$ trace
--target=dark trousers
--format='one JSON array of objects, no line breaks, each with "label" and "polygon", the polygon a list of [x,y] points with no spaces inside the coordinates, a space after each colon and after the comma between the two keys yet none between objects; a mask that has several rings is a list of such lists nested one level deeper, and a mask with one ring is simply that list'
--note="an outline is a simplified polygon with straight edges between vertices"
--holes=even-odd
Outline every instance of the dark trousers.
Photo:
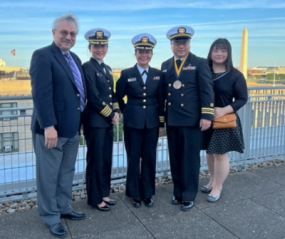
[{"label": "dark trousers", "polygon": [[200,127],[181,127],[167,126],[168,145],[172,178],[174,185],[174,196],[180,196],[183,201],[194,201],[198,191],[199,176],[200,164],[200,150],[202,142],[202,133]]},{"label": "dark trousers", "polygon": [[102,197],[108,197],[110,192],[111,171],[112,167],[112,160],[113,138],[113,126],[106,128],[98,128],[92,127],[84,129],[84,133],[86,141],[87,147],[87,153],[86,160],[87,158],[86,177],[87,201],[88,205],[94,206],[102,202]]},{"label": "dark trousers", "polygon": [[[127,154],[128,164],[126,186],[126,195],[129,197],[135,198],[139,197],[144,198],[151,198],[155,193],[155,183],[156,161],[156,150],[158,139],[158,128],[145,129],[137,129],[124,126],[125,145]],[[139,163],[141,158],[141,164]]]},{"label": "dark trousers", "polygon": [[56,147],[50,149],[45,146],[45,138],[43,135],[32,133],[33,141],[36,158],[37,190],[37,194],[38,210],[40,218],[48,225],[52,225],[60,222],[60,214],[69,214],[72,210],[71,204],[72,194],[72,185],[75,169],[75,165],[79,142],[79,135],[77,134],[71,138],[67,138],[59,137],[57,143]]}]

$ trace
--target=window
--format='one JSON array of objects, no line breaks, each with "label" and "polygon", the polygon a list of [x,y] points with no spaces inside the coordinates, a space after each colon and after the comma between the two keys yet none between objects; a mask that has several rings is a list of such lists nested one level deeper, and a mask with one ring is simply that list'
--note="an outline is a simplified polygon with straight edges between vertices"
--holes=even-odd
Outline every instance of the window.
[{"label": "window", "polygon": [[0,136],[0,153],[8,153],[15,152],[19,151],[19,137],[17,132],[12,132],[14,133],[1,133]]},{"label": "window", "polygon": [[[8,116],[13,115],[17,115],[17,110],[3,110],[5,111],[0,111],[0,116],[5,116],[3,117],[1,117],[0,120],[4,121],[13,119],[17,119],[15,118],[8,117]],[[17,108],[17,103],[15,102],[11,102],[13,103],[0,103],[0,109],[9,108]],[[6,115],[7,117],[5,117]]]}]

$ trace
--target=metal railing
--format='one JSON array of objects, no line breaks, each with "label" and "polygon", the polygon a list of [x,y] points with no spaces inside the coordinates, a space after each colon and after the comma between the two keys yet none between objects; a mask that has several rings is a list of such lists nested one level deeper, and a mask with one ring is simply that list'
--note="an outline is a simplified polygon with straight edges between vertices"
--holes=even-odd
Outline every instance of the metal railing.
[{"label": "metal railing", "polygon": [[[33,110],[31,96],[16,96],[14,97],[0,97],[0,103],[17,102],[17,108],[0,108],[0,201],[16,200],[31,197],[36,195],[36,177],[35,166],[36,162],[33,150],[30,127],[31,114]],[[238,112],[242,123],[244,133],[245,145],[245,151],[243,155],[236,152],[229,153],[230,161],[231,166],[236,166],[242,171],[248,163],[259,162],[272,159],[285,159],[285,86],[283,87],[249,87],[248,91],[250,95],[249,99],[246,105]],[[114,126],[113,168],[112,169],[112,183],[120,183],[125,181],[127,166],[127,161],[121,124]],[[82,135],[79,147],[75,169],[74,184],[74,190],[85,188],[86,146]],[[164,137],[159,138],[157,149],[157,163],[156,165],[157,177],[170,175],[170,168],[168,154],[167,139],[165,135]],[[201,150],[201,170],[207,169],[205,152]]]}]

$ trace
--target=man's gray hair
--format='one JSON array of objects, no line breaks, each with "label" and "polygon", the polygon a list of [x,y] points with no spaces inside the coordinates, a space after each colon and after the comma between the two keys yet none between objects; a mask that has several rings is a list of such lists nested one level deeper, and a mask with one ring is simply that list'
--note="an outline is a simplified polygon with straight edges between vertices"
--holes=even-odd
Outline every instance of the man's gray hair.
[{"label": "man's gray hair", "polygon": [[69,13],[65,15],[60,17],[56,18],[53,23],[52,29],[57,29],[61,21],[66,21],[70,24],[73,24],[76,28],[77,33],[78,31],[78,24],[77,19],[73,14]]}]

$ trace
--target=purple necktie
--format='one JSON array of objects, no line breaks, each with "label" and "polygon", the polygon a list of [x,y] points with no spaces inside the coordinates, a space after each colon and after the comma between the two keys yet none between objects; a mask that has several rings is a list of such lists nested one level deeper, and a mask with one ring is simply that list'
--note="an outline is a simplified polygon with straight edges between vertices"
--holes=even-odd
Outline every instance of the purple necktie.
[{"label": "purple necktie", "polygon": [[85,100],[85,95],[83,86],[82,81],[81,75],[76,64],[70,55],[71,54],[65,53],[64,55],[67,59],[72,72],[74,77],[75,83],[76,81],[77,88],[80,93],[80,108],[81,112],[83,112],[85,104],[84,102]]}]

